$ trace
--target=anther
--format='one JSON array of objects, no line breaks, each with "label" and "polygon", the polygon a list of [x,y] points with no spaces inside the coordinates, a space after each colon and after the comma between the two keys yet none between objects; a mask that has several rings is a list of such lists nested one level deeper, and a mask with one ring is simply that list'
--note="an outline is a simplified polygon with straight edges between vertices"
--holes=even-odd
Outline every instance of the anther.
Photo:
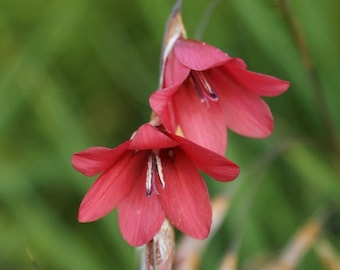
[{"label": "anther", "polygon": [[165,184],[162,168],[161,160],[159,156],[160,155],[155,155],[156,159],[157,170],[160,182],[161,182],[162,188],[163,189],[165,188]]},{"label": "anther", "polygon": [[193,74],[193,72],[190,72],[190,78],[195,89],[198,96],[199,96],[200,100],[202,103],[206,101],[206,99],[203,94],[197,80]]},{"label": "anther", "polygon": [[147,165],[146,180],[146,184],[145,182],[146,188],[146,197],[150,197],[153,191],[154,190],[157,194],[157,190],[155,184],[155,176],[158,175],[158,179],[160,182],[163,190],[165,187],[165,183],[162,166],[161,159],[158,154],[152,152],[152,153],[149,154],[148,159]]},{"label": "anther", "polygon": [[201,102],[207,102],[207,98],[213,101],[217,101],[218,100],[218,96],[216,94],[214,90],[206,79],[202,72],[197,71],[193,71],[191,72],[190,73],[190,78],[195,89],[199,97]]},{"label": "anther", "polygon": [[153,173],[153,155],[149,155],[147,165],[146,182],[146,195],[149,197],[151,195],[152,191]]}]

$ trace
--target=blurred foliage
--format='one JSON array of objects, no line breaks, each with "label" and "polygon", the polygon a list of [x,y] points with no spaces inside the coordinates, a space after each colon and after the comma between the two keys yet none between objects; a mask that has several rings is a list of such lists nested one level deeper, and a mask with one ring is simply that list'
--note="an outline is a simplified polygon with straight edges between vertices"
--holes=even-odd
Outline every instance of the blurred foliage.
[{"label": "blurred foliage", "polygon": [[[77,209],[82,198],[92,181],[73,170],[69,162],[72,153],[93,145],[114,146],[127,139],[138,126],[149,119],[148,95],[158,87],[159,59],[164,27],[173,2],[150,0],[115,1],[103,0],[30,0],[1,0],[0,5],[0,259],[0,269],[7,270],[34,269],[34,260],[41,270],[80,269],[134,269],[138,267],[139,253],[121,239],[115,211],[106,217],[94,223],[82,224],[77,223]],[[224,190],[232,195],[230,211],[222,226],[213,238],[202,258],[202,269],[216,269],[225,253],[235,241],[239,243],[238,258],[240,269],[246,269],[255,258],[272,258],[279,254],[293,233],[316,213],[331,213],[321,234],[340,252],[339,166],[340,90],[339,64],[340,56],[340,2],[336,0],[288,0],[290,10],[285,13],[282,0],[231,0],[213,1],[218,5],[204,24],[204,19],[212,3],[208,0],[187,1],[183,0],[183,18],[190,38],[202,32],[202,40],[245,60],[251,70],[273,75],[291,82],[290,90],[282,96],[267,100],[276,119],[276,130],[270,138],[259,140],[238,137],[230,132],[228,156],[240,165],[242,173],[236,181],[225,185],[207,179],[212,196]],[[301,260],[298,269],[323,269],[316,253],[311,249]]]}]

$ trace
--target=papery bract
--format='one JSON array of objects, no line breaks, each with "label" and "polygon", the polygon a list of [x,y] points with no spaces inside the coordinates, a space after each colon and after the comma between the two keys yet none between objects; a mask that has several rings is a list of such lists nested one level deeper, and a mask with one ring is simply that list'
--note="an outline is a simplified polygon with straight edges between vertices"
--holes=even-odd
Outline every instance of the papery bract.
[{"label": "papery bract", "polygon": [[226,158],[178,136],[163,131],[149,124],[145,124],[139,128],[131,139],[115,148],[93,147],[77,153],[72,156],[72,163],[74,168],[85,175],[90,176],[100,173],[98,178],[88,191],[81,203],[78,218],[79,222],[88,222],[96,220],[104,216],[117,207],[120,229],[125,240],[132,245],[137,246],[144,244],[151,240],[159,230],[163,222],[166,218],[176,227],[184,233],[199,239],[207,237],[211,224],[211,208],[207,188],[198,168],[220,181],[231,181],[239,175],[239,169],[237,165]]},{"label": "papery bract", "polygon": [[273,117],[269,107],[261,98],[261,96],[274,96],[282,94],[289,86],[289,82],[281,80],[271,76],[253,72],[246,69],[246,65],[240,58],[232,58],[217,48],[201,42],[180,37],[174,42],[173,46],[164,61],[162,87],[150,97],[150,104],[153,110],[160,118],[163,125],[171,132],[176,132],[179,127],[185,138],[218,153],[224,155],[226,150],[227,140],[227,127],[238,134],[254,138],[263,138],[271,134],[273,130]]}]

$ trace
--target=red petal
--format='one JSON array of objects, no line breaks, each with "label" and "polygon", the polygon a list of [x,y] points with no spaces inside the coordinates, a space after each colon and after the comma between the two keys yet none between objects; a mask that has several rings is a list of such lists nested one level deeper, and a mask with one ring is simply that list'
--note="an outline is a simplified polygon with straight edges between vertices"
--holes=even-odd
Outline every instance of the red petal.
[{"label": "red petal", "polygon": [[185,138],[222,155],[224,155],[226,150],[227,140],[226,122],[224,114],[217,103],[211,100],[207,100],[208,103],[202,103],[193,87],[190,83],[185,83],[174,96],[173,101],[176,124],[180,126],[183,132]]},{"label": "red petal", "polygon": [[86,194],[81,203],[78,216],[78,220],[81,222],[88,222],[96,220],[104,216],[116,207],[119,202],[124,199],[133,187],[136,181],[145,181],[147,162],[147,152],[141,151],[137,153],[133,153],[133,151],[129,151],[120,157],[120,159],[115,164],[101,175],[94,183]]},{"label": "red petal", "polygon": [[163,190],[158,181],[156,183],[159,194],[158,198],[166,214],[166,216],[172,224],[184,233],[198,239],[203,239],[207,237],[210,230],[212,215],[208,191],[204,182],[201,176],[194,165],[179,148],[174,148],[171,158],[167,153],[162,153],[161,156],[163,170],[166,187]]},{"label": "red petal", "polygon": [[174,139],[179,143],[181,148],[185,151],[186,155],[190,158],[195,165],[207,174],[219,181],[230,181],[236,178],[239,174],[239,169],[238,165],[224,157],[198,145],[181,137],[173,135]]},{"label": "red petal", "polygon": [[225,64],[225,67],[227,67],[231,69],[231,68],[246,69],[247,67],[246,63],[241,59],[239,58],[233,58]]},{"label": "red petal", "polygon": [[143,180],[139,179],[135,182],[132,190],[128,197],[119,204],[118,209],[119,226],[124,239],[130,244],[134,246],[140,246],[150,241],[156,235],[165,219],[165,215],[154,191],[150,197],[146,197],[145,180],[145,176]]},{"label": "red petal", "polygon": [[160,116],[162,123],[166,129],[170,131],[171,132],[175,132],[176,128],[176,123],[174,117],[173,107],[172,104],[172,99],[171,101],[173,94],[177,92],[180,85],[176,85],[174,86],[158,90],[151,95],[149,99],[149,102],[152,109],[156,114]]},{"label": "red petal", "polygon": [[194,70],[201,71],[209,69],[214,67],[219,66],[231,59],[228,55],[219,49],[204,43],[197,41],[193,40],[189,40],[179,39],[174,46],[174,50],[177,58],[180,63],[185,66],[189,68]]},{"label": "red petal", "polygon": [[267,75],[250,71],[243,69],[238,68],[230,67],[226,65],[229,74],[226,76],[230,76],[238,84],[242,86],[246,89],[258,95],[265,96],[276,96],[281,94],[287,90],[290,85],[290,83],[286,81]]},{"label": "red petal", "polygon": [[190,72],[190,68],[187,67],[182,65],[177,59],[174,53],[173,52],[168,56],[164,69],[164,74],[163,85],[162,87],[164,88],[178,84],[181,84],[188,76]]},{"label": "red petal", "polygon": [[149,124],[144,124],[137,130],[133,137],[129,146],[129,149],[138,150],[157,149],[166,148],[170,148],[176,146],[177,144],[176,142],[166,135],[153,126]]},{"label": "red petal", "polygon": [[104,171],[116,161],[123,153],[127,148],[129,141],[124,143],[113,149],[104,147],[92,147],[80,152],[76,153],[72,156],[72,164],[75,169],[83,174],[87,176],[94,176],[100,172]]},{"label": "red petal", "polygon": [[215,69],[206,76],[207,77],[215,90],[219,98],[219,102],[221,107],[224,112],[227,122],[227,126],[235,132],[241,135],[256,138],[263,138],[268,136],[272,133],[274,124],[273,123],[273,118],[269,107],[260,97],[252,92],[246,90],[240,85],[236,83],[225,75],[220,69]]}]

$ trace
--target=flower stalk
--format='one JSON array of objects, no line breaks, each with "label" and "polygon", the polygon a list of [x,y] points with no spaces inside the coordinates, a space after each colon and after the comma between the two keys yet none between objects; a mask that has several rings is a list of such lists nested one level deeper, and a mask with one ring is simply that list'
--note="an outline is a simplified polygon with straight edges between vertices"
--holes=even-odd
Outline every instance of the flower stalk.
[{"label": "flower stalk", "polygon": [[[175,233],[174,228],[167,219],[163,223],[161,229],[151,241],[145,245],[144,251],[142,255],[141,266],[141,270],[163,270],[172,269],[175,256]],[[163,44],[161,53],[160,74],[159,87],[162,87],[163,83],[165,62],[176,40],[181,36],[186,38],[186,32],[182,20],[180,11],[181,9],[182,0],[178,0],[172,10],[167,23],[164,35]],[[156,125],[161,125],[161,121],[158,115],[153,110],[150,119],[150,124]]]},{"label": "flower stalk", "polygon": [[172,269],[172,266],[175,254],[175,235],[173,226],[169,222],[168,220],[165,220],[160,230],[154,238],[153,240],[146,244],[143,255],[142,260],[141,270],[165,270]]}]

